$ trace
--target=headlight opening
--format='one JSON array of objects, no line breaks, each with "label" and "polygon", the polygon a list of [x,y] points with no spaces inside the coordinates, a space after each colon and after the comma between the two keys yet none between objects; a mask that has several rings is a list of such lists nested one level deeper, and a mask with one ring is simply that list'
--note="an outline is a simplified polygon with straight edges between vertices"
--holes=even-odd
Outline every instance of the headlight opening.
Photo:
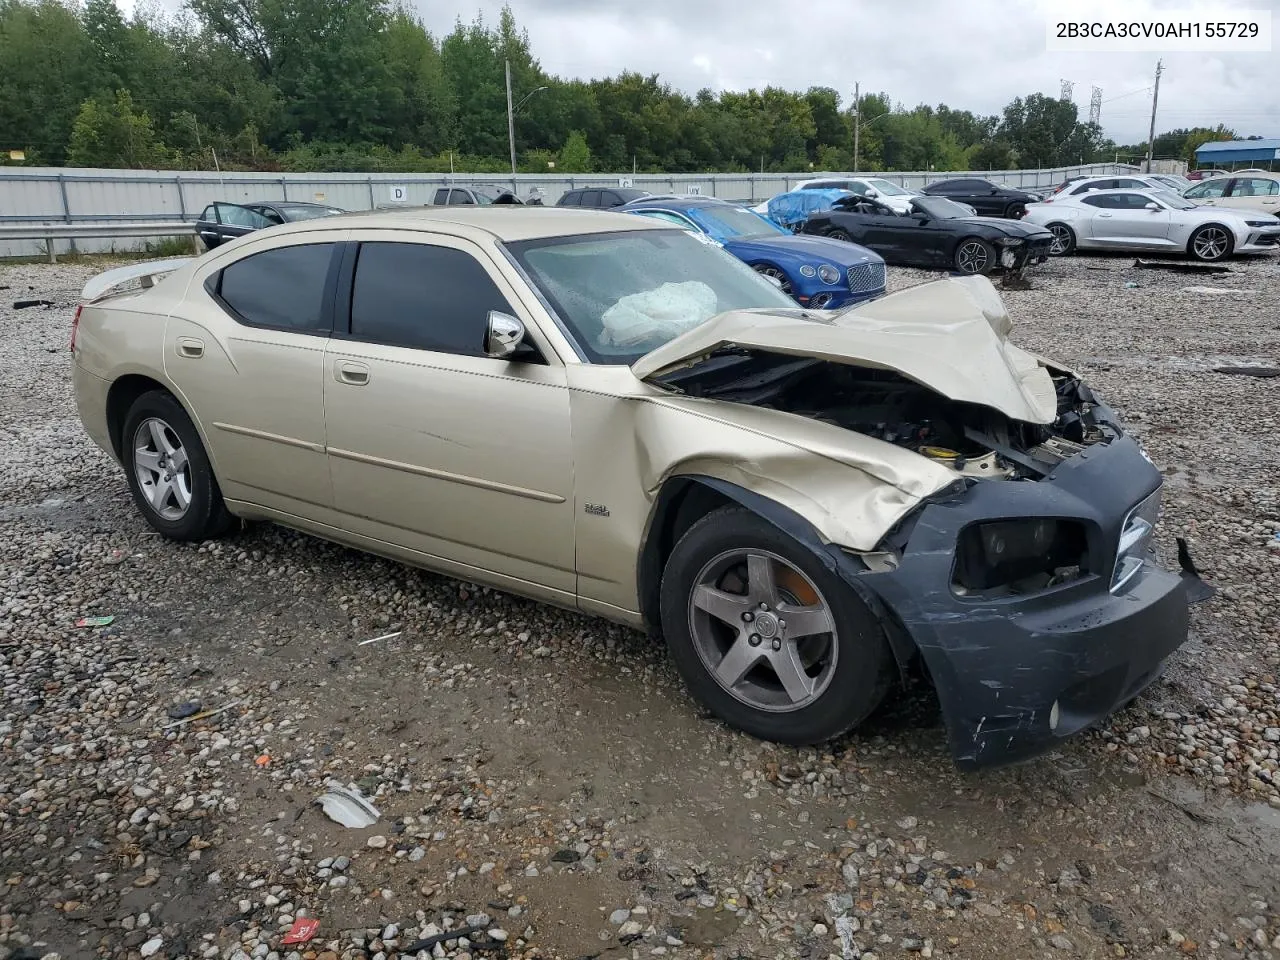
[{"label": "headlight opening", "polygon": [[965,528],[958,539],[951,586],[955,595],[990,597],[1028,594],[1073,581],[1088,573],[1088,544],[1084,525],[1080,522],[1053,518],[1026,518],[975,523]]}]

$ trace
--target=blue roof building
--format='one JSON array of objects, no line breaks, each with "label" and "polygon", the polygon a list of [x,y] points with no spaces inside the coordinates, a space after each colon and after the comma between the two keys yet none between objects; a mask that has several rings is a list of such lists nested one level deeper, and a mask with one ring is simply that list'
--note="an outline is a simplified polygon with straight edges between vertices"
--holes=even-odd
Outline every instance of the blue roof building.
[{"label": "blue roof building", "polygon": [[1196,162],[1200,167],[1220,167],[1239,164],[1254,164],[1270,169],[1273,164],[1280,165],[1280,139],[1266,139],[1208,142],[1196,149]]}]

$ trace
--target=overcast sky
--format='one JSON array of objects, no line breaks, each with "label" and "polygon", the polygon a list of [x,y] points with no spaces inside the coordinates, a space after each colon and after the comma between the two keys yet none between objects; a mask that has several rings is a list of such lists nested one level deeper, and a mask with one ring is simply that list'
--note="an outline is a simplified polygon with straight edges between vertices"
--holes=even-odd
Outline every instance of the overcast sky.
[{"label": "overcast sky", "polygon": [[[529,32],[534,53],[549,74],[586,79],[613,75],[625,69],[660,76],[680,90],[740,90],[772,84],[800,91],[816,84],[836,88],[847,103],[858,80],[864,92],[883,91],[908,107],[923,102],[996,115],[1011,98],[1035,91],[1058,96],[1062,79],[1074,82],[1073,98],[1086,117],[1093,84],[1102,88],[1101,121],[1106,135],[1122,144],[1146,140],[1151,102],[1150,90],[1157,59],[1164,56],[1156,131],[1222,122],[1244,135],[1280,136],[1280,87],[1275,72],[1280,46],[1268,53],[1047,53],[1045,21],[1048,15],[1105,20],[1170,10],[1280,9],[1268,0],[989,0],[807,0],[802,5],[778,0],[511,0],[518,22]],[[410,0],[435,35],[447,34],[459,17],[468,22],[479,12],[495,23],[504,0]],[[181,0],[159,0],[174,9]],[[130,10],[134,0],[118,0]]]}]

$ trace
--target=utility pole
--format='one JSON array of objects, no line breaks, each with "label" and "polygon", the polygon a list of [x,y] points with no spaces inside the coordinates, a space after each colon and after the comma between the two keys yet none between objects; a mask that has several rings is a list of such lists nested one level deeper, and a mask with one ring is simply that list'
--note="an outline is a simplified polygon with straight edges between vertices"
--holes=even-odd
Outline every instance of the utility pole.
[{"label": "utility pole", "polygon": [[1146,168],[1145,172],[1150,174],[1154,157],[1154,142],[1157,104],[1160,78],[1162,71],[1162,59],[1157,65],[1153,90],[1152,108],[1149,135],[1149,141]]},{"label": "utility pole", "polygon": [[516,154],[514,138],[514,114],[512,103],[511,73],[509,60],[505,60],[506,100],[507,98],[509,145],[513,195],[516,190]]},{"label": "utility pole", "polygon": [[854,126],[853,173],[858,173],[859,163],[859,139],[861,122],[860,119],[860,83],[855,81],[855,94],[853,114]]}]

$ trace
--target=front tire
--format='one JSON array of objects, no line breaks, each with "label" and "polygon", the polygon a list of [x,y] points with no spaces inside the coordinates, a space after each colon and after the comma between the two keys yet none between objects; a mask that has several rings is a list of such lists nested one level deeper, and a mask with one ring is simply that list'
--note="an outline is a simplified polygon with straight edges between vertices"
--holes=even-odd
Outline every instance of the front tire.
[{"label": "front tire", "polygon": [[794,296],[792,283],[785,272],[772,264],[762,263],[754,266],[755,270],[762,275],[774,278],[781,284],[781,291],[790,296]]},{"label": "front tire", "polygon": [[1212,223],[1198,228],[1191,236],[1188,243],[1188,252],[1190,256],[1201,262],[1211,263],[1220,261],[1230,256],[1233,248],[1233,240],[1231,232],[1223,226]]},{"label": "front tire", "polygon": [[830,231],[827,235],[829,238],[846,242],[853,242],[851,235],[846,231],[842,229],[835,229]]},{"label": "front tire", "polygon": [[1056,222],[1048,224],[1047,228],[1053,236],[1049,251],[1051,256],[1064,256],[1072,254],[1076,247],[1076,238],[1072,229],[1065,223]]},{"label": "front tire", "polygon": [[668,558],[661,586],[661,620],[670,655],[693,695],[726,723],[759,738],[790,744],[814,744],[834,738],[862,722],[882,701],[891,683],[893,659],[880,624],[853,590],[809,552],[768,521],[742,508],[730,506],[707,515],[687,530]]},{"label": "front tire", "polygon": [[233,518],[227,509],[206,452],[191,418],[171,394],[157,390],[142,395],[134,403],[126,416],[121,437],[121,458],[125,465],[127,480],[136,505],[146,521],[164,537],[181,541],[198,541],[218,537],[230,528]]},{"label": "front tire", "polygon": [[997,257],[994,247],[986,241],[975,237],[971,237],[962,240],[958,245],[954,257],[954,265],[957,272],[970,275],[987,274],[997,265]]}]

